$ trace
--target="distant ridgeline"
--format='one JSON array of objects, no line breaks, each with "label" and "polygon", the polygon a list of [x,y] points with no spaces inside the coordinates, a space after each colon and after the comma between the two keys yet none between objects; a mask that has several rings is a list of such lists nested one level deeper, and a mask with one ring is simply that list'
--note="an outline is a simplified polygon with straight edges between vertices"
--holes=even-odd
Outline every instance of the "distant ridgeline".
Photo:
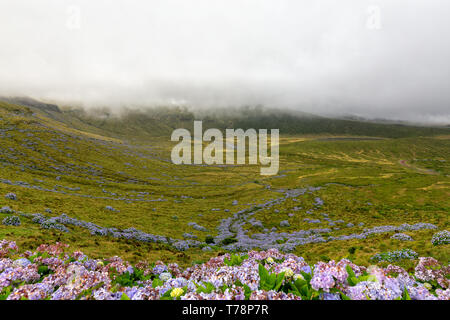
[{"label": "distant ridgeline", "polygon": [[383,123],[371,121],[329,118],[296,111],[270,109],[259,106],[254,107],[230,108],[215,109],[207,111],[192,111],[183,107],[155,107],[124,109],[120,111],[120,116],[115,112],[105,108],[86,111],[81,108],[59,108],[55,105],[40,102],[30,98],[4,98],[0,97],[0,101],[26,106],[33,110],[38,110],[55,119],[78,129],[107,132],[114,136],[139,138],[170,136],[173,129],[182,128],[193,130],[193,120],[203,120],[204,129],[213,128],[223,129],[230,128],[255,129],[278,128],[281,135],[312,134],[350,135],[392,138],[413,137],[450,134],[450,127],[436,127],[416,126],[405,123]]},{"label": "distant ridgeline", "polygon": [[61,112],[57,105],[44,103],[31,98],[25,97],[0,97],[0,101],[2,101],[17,105],[19,105],[36,108],[42,111],[51,112]]}]

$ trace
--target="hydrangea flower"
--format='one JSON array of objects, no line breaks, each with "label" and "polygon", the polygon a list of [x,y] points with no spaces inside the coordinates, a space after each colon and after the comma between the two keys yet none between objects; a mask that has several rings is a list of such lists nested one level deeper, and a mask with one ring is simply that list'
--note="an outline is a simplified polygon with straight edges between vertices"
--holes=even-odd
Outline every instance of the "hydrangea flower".
[{"label": "hydrangea flower", "polygon": [[15,200],[17,200],[17,197],[15,193],[7,193],[5,196],[6,199]]},{"label": "hydrangea flower", "polygon": [[159,279],[165,282],[173,277],[172,276],[169,272],[164,272],[159,275]]},{"label": "hydrangea flower", "polygon": [[184,290],[181,288],[175,288],[171,291],[170,296],[174,298],[179,297],[184,293]]},{"label": "hydrangea flower", "polygon": [[393,235],[392,234],[391,239],[394,239],[402,241],[413,241],[413,238],[410,236],[406,234],[402,233],[397,233]]},{"label": "hydrangea flower", "polygon": [[304,280],[305,280],[303,276],[300,274],[295,274],[293,277],[294,281],[299,280],[297,279]]},{"label": "hydrangea flower", "polygon": [[292,269],[288,268],[283,268],[282,271],[283,273],[284,271],[285,277],[290,278],[294,276],[294,271],[293,273]]},{"label": "hydrangea flower", "polygon": [[[233,300],[253,299],[258,300],[299,300],[303,298],[284,287],[300,279],[309,283],[315,299],[330,300],[338,300],[342,298],[341,292],[351,299],[391,300],[401,298],[406,290],[412,299],[435,300],[450,300],[450,292],[448,280],[450,269],[433,258],[420,258],[413,277],[402,268],[394,265],[383,268],[376,266],[365,267],[356,265],[345,259],[338,261],[318,262],[311,268],[302,258],[292,254],[284,254],[275,249],[264,251],[249,251],[246,258],[238,265],[229,266],[224,263],[225,258],[230,259],[230,254],[214,257],[202,264],[198,264],[182,270],[175,264],[167,265],[158,260],[152,268],[145,262],[140,262],[134,266],[118,257],[101,260],[91,259],[81,252],[66,253],[67,246],[60,243],[39,246],[35,252],[27,251],[17,259],[17,247],[14,241],[1,240],[0,245],[0,291],[6,287],[12,287],[6,299],[17,300],[24,298],[31,299],[88,299],[117,300],[126,297],[134,300],[151,299],[161,299],[164,295],[183,300]],[[262,290],[259,269],[263,261],[269,261],[273,260],[272,264],[266,264],[265,268],[273,274],[285,273],[284,285],[276,290]],[[128,285],[121,285],[115,281],[119,275],[127,276],[126,272],[132,273],[136,270],[143,270],[145,276],[158,274],[161,281],[155,281],[144,278],[134,281]],[[198,283],[209,287],[209,292],[198,292]],[[308,272],[312,278],[302,276],[301,272]],[[350,271],[356,281],[348,280]],[[41,273],[46,270],[51,272]]]},{"label": "hydrangea flower", "polygon": [[2,222],[3,225],[10,226],[20,226],[21,224],[20,218],[17,216],[9,216],[5,218],[4,218]]},{"label": "hydrangea flower", "polygon": [[432,236],[432,240],[431,241],[433,245],[437,245],[448,244],[450,243],[450,232],[446,230],[444,230],[442,231],[437,233]]}]

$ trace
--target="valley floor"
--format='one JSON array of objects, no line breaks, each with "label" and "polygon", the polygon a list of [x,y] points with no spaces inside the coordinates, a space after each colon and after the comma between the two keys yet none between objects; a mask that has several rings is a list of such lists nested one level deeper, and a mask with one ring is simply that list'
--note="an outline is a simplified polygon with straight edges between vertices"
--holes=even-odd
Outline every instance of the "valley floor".
[{"label": "valley floor", "polygon": [[[273,249],[296,254],[311,262],[348,259],[359,265],[388,264],[377,260],[377,254],[391,256],[407,270],[413,270],[417,256],[430,256],[445,264],[449,261],[449,243],[432,244],[433,235],[448,229],[450,208],[450,137],[431,137],[384,139],[324,135],[282,136],[280,140],[280,170],[278,176],[266,177],[259,175],[259,166],[239,166],[173,165],[170,161],[170,151],[173,144],[168,137],[156,137],[138,141],[92,129],[89,124],[71,125],[25,107],[0,102],[0,221],[0,239],[14,240],[22,249],[32,249],[42,243],[67,242],[72,250],[81,250],[93,258],[104,258],[118,255],[131,262],[161,260],[165,263],[175,262],[184,267],[201,263],[223,253]],[[412,250],[414,255],[394,255],[398,250]]]}]

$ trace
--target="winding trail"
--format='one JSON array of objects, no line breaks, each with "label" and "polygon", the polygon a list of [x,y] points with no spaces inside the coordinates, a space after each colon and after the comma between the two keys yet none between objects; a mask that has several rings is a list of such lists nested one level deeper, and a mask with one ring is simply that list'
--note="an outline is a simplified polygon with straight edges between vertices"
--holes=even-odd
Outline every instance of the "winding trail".
[{"label": "winding trail", "polygon": [[407,163],[406,160],[399,160],[399,164],[404,167],[407,168],[415,170],[421,173],[433,175],[439,175],[440,173],[435,171],[431,169],[425,169],[417,167]]}]

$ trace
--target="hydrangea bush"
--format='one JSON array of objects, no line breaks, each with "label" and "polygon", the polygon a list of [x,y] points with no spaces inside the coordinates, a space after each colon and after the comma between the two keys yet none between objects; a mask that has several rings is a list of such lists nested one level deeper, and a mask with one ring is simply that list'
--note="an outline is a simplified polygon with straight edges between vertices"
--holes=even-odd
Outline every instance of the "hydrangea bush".
[{"label": "hydrangea bush", "polygon": [[386,261],[387,262],[393,262],[398,261],[404,259],[413,260],[417,258],[418,254],[414,251],[410,249],[401,249],[403,250],[399,250],[388,252],[379,253],[371,257],[371,260],[378,262]]},{"label": "hydrangea bush", "polygon": [[132,265],[118,257],[106,259],[91,259],[81,252],[67,253],[67,245],[57,243],[53,245],[41,245],[33,252],[27,251],[20,254],[14,241],[1,240],[0,245],[0,299],[16,300],[21,299],[53,299],[140,300],[144,299],[185,300],[267,300],[342,300],[346,299],[365,300],[450,300],[449,278],[450,268],[442,265],[433,258],[420,258],[414,272],[410,273],[398,266],[390,265],[385,268],[374,266],[368,268],[356,265],[345,259],[340,261],[318,262],[312,267],[301,257],[291,254],[284,254],[275,249],[264,251],[250,251],[245,254],[227,254],[215,257],[204,263],[183,270],[175,263],[168,264],[158,261],[152,264],[142,262]]},{"label": "hydrangea bush", "polygon": [[413,238],[410,236],[406,234],[402,233],[396,233],[389,238],[394,239],[402,241],[413,241]]},{"label": "hydrangea bush", "polygon": [[435,234],[434,234],[431,241],[433,245],[437,245],[448,244],[450,243],[450,232],[446,230],[444,230]]},{"label": "hydrangea bush", "polygon": [[17,200],[17,197],[15,193],[7,193],[5,196],[6,199],[13,200]]},{"label": "hydrangea bush", "polygon": [[21,224],[20,218],[16,216],[7,216],[9,217],[5,217],[2,221],[3,226],[4,225],[11,226],[20,226]]}]

